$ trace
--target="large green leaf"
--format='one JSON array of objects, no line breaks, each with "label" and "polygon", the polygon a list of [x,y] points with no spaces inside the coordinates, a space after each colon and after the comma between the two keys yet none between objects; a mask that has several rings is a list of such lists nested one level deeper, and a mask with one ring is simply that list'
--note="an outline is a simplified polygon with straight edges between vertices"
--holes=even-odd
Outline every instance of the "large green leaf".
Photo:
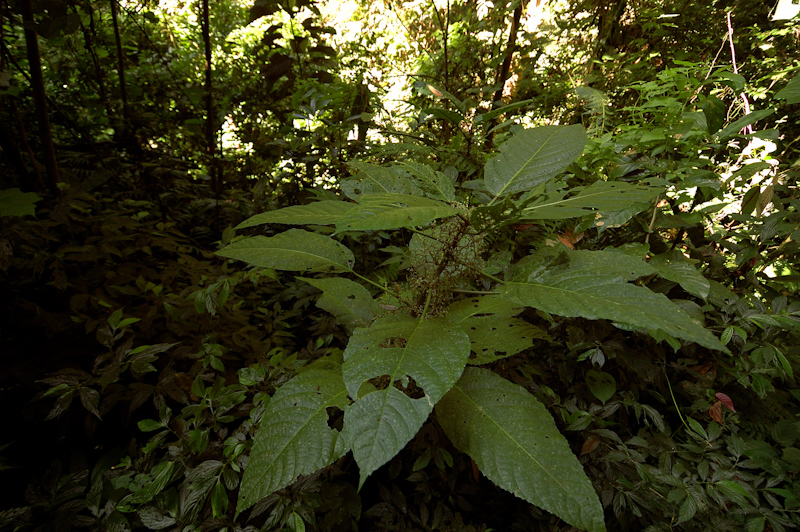
[{"label": "large green leaf", "polygon": [[759,121],[771,115],[776,111],[773,109],[764,109],[752,112],[730,124],[717,133],[717,140],[724,140],[738,134],[742,129]]},{"label": "large green leaf", "polygon": [[800,103],[800,76],[796,76],[791,80],[789,81],[785,87],[778,92],[775,96],[776,99],[785,99],[788,104],[793,104]]},{"label": "large green leaf", "polygon": [[490,295],[463,299],[452,304],[448,309],[448,318],[462,328],[469,336],[474,357],[469,360],[469,364],[481,365],[514,355],[532,346],[534,339],[545,339],[549,336],[541,329],[514,317],[524,310],[524,306],[498,296]]},{"label": "large green leaf", "polygon": [[641,203],[650,201],[663,191],[663,187],[654,187],[628,184],[623,182],[611,182],[599,181],[587,187],[574,188],[569,191],[578,193],[568,198],[564,198],[566,191],[561,191],[543,198],[524,208],[522,212],[522,219],[529,220],[543,220],[548,219],[557,220],[583,216],[600,212],[610,213],[624,210],[634,203]]},{"label": "large green leaf", "polygon": [[554,514],[573,526],[592,532],[605,532],[602,507],[592,485],[580,464],[544,406],[523,388],[505,380],[491,371],[479,368],[468,368],[453,388],[436,406],[437,419],[455,447],[472,457],[481,472],[498,486],[529,502]]},{"label": "large green leaf", "polygon": [[368,290],[360,284],[345,278],[334,277],[322,279],[300,278],[315,287],[323,291],[323,295],[317,300],[317,306],[333,314],[340,323],[351,329],[369,326],[379,309],[378,303],[374,300]]},{"label": "large green leaf", "polygon": [[530,189],[547,181],[559,174],[582,154],[587,139],[583,126],[579,125],[569,126],[545,126],[523,131],[503,144],[498,155],[488,161],[486,165],[484,179],[488,190],[497,197]]},{"label": "large green leaf", "polygon": [[708,297],[710,289],[710,283],[693,265],[685,256],[677,250],[659,255],[654,256],[649,263],[657,272],[660,277],[676,282],[685,290],[689,293],[703,299]]},{"label": "large green leaf", "polygon": [[567,317],[583,317],[589,319],[607,319],[646,329],[660,329],[674,337],[696,342],[709,348],[729,352],[713,334],[665,296],[627,282],[656,272],[653,267],[634,256],[616,251],[571,251],[565,247],[544,249],[519,261],[510,276],[510,281],[500,288],[501,294],[515,302]]},{"label": "large green leaf", "polygon": [[[355,399],[364,381],[379,379],[385,387],[359,398],[345,413],[343,435],[360,468],[360,485],[375,470],[397,454],[417,432],[427,418],[435,403],[453,386],[465,367],[470,351],[469,337],[461,329],[445,319],[418,319],[406,316],[389,316],[378,319],[367,329],[356,329],[344,353],[343,371],[345,384],[351,397]],[[414,399],[394,386],[396,382],[414,394],[425,394],[420,398]]]},{"label": "large green leaf", "polygon": [[413,227],[424,226],[437,219],[452,216],[461,211],[439,201],[423,197],[403,194],[372,194],[360,196],[358,200],[358,206],[347,213],[336,225],[337,231],[358,231],[395,229],[405,227]]},{"label": "large green leaf", "polygon": [[293,225],[305,225],[309,224],[324,225],[333,225],[347,212],[356,206],[354,203],[332,200],[324,200],[305,205],[296,205],[259,214],[247,219],[234,228],[241,229],[269,223],[275,223]]},{"label": "large green leaf", "polygon": [[14,188],[12,189],[0,190],[0,217],[5,216],[16,216],[35,215],[35,203],[41,199],[37,194],[30,192],[22,192],[20,189]]},{"label": "large green leaf", "polygon": [[218,251],[217,255],[243,261],[253,265],[281,270],[313,272],[311,271],[340,272],[351,271],[354,261],[354,256],[350,250],[337,241],[325,236],[299,229],[291,229],[272,237],[258,236],[246,238],[235,242]]},{"label": "large green leaf", "polygon": [[338,431],[329,427],[327,408],[332,407],[346,409],[349,402],[339,366],[331,368],[311,368],[299,374],[276,391],[261,421],[244,475],[237,505],[237,514],[254,504],[264,497],[294,482],[298,476],[311,473],[330,464],[347,451]]}]

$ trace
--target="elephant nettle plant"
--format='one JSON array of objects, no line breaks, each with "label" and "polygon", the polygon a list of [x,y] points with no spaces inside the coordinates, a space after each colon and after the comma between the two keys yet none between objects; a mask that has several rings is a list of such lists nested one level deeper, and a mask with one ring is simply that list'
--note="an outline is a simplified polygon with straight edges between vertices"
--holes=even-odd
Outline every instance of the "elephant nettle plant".
[{"label": "elephant nettle plant", "polygon": [[[499,154],[486,163],[483,179],[461,188],[444,174],[420,163],[406,163],[390,169],[356,162],[360,174],[340,185],[348,200],[326,200],[260,214],[239,225],[239,229],[268,223],[335,227],[335,233],[292,229],[271,237],[253,236],[233,242],[217,254],[262,267],[328,276],[302,278],[323,292],[317,304],[353,331],[341,363],[327,358],[314,363],[276,391],[261,422],[242,483],[237,512],[351,451],[360,470],[360,484],[411,440],[435,408],[439,424],[457,449],[471,456],[482,473],[499,486],[579,528],[595,532],[605,530],[603,510],[593,486],[545,407],[527,390],[480,366],[525,351],[543,331],[516,317],[527,307],[562,316],[611,320],[623,328],[647,330],[657,338],[681,339],[726,352],[716,336],[665,296],[630,282],[645,276],[658,275],[679,282],[688,292],[705,297],[710,285],[689,263],[667,259],[645,262],[646,245],[580,252],[563,246],[546,246],[491,274],[485,271],[485,232],[515,223],[580,218],[602,229],[607,219],[619,224],[650,206],[664,187],[602,181],[568,190],[560,177],[582,153],[587,138],[581,125],[525,129],[501,146]],[[406,254],[409,274],[405,284],[386,287],[356,270],[354,253],[334,236],[355,232],[401,230],[412,234]],[[463,297],[478,277],[491,280],[492,292]],[[342,431],[329,427],[327,411],[334,406],[344,411]],[[366,287],[381,289],[377,300]]]}]

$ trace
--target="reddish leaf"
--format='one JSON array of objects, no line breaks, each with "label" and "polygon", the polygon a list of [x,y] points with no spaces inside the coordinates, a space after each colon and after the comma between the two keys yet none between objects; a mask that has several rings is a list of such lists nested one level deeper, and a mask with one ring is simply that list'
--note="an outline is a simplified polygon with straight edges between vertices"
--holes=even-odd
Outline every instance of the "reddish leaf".
[{"label": "reddish leaf", "polygon": [[472,468],[473,477],[476,482],[478,482],[480,473],[477,465],[473,459],[470,459],[471,464]]},{"label": "reddish leaf", "polygon": [[516,223],[518,224],[513,224],[510,226],[514,229],[518,231],[523,231],[533,227],[534,224],[524,223]]},{"label": "reddish leaf", "polygon": [[735,413],[735,409],[732,401],[730,397],[723,393],[717,392],[714,396],[729,410]]},{"label": "reddish leaf", "polygon": [[567,230],[559,236],[558,234],[558,239],[565,245],[571,249],[574,249],[574,245],[583,238],[584,234],[585,233],[581,232],[575,235],[572,230]]},{"label": "reddish leaf", "polygon": [[590,453],[597,448],[600,442],[600,437],[594,434],[590,434],[586,439],[583,444],[580,455],[582,456]]},{"label": "reddish leaf", "polygon": [[722,406],[721,408],[722,403],[721,401],[717,401],[710,407],[708,412],[712,419],[718,423],[722,423],[723,419],[722,412]]}]

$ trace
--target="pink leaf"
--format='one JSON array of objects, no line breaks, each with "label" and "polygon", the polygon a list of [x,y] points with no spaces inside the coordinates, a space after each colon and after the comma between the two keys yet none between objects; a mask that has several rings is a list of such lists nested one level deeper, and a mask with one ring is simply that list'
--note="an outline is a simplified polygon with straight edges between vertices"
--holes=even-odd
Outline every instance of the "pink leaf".
[{"label": "pink leaf", "polygon": [[730,397],[723,393],[717,392],[714,396],[729,410],[735,413],[735,409],[732,401]]}]

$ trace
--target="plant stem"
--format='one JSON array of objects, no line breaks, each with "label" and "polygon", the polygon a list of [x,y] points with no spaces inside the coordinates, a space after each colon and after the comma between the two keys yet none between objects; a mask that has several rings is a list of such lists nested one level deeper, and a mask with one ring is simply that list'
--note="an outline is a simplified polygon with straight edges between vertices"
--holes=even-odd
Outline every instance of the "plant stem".
[{"label": "plant stem", "polygon": [[371,280],[368,278],[363,276],[352,270],[350,272],[361,280],[370,284],[376,287],[386,293],[400,300],[402,299],[400,295],[390,290],[376,282]]}]

